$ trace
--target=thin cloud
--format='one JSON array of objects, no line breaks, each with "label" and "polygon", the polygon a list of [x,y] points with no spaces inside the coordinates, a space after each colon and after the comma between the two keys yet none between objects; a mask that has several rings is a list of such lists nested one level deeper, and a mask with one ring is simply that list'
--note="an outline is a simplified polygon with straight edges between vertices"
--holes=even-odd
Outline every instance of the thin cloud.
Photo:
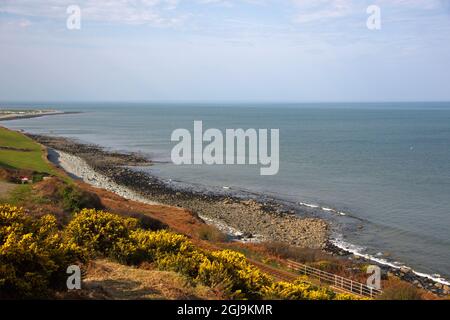
[{"label": "thin cloud", "polygon": [[344,0],[292,0],[293,6],[297,12],[293,20],[298,23],[308,23],[348,17],[352,16],[354,14],[359,14],[368,6],[374,4],[379,5],[381,8],[386,7],[408,10],[435,10],[443,7],[444,3],[448,4],[448,1],[442,0],[382,0],[366,1]]},{"label": "thin cloud", "polygon": [[121,1],[109,0],[79,0],[75,2],[70,0],[50,0],[46,1],[24,0],[3,0],[0,4],[0,12],[13,15],[54,19],[66,19],[67,15],[66,10],[68,6],[75,4],[81,8],[82,12],[82,18],[88,21],[110,22],[128,24],[147,24],[157,26],[171,26],[179,24],[185,19],[186,15],[182,15],[175,12],[179,2],[178,0],[125,0]]}]

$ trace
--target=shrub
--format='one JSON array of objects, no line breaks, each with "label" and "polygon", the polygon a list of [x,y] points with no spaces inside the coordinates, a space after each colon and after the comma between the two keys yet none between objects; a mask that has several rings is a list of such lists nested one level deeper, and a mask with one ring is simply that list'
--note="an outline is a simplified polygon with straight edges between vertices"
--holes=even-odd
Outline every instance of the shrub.
[{"label": "shrub", "polygon": [[29,227],[30,222],[28,218],[23,214],[23,210],[14,206],[6,205],[0,205],[0,243],[4,243],[7,236],[13,231],[25,233]]},{"label": "shrub", "polygon": [[335,261],[318,261],[320,262],[313,263],[312,266],[323,271],[331,273],[340,274],[345,274],[346,270],[346,263]]},{"label": "shrub", "polygon": [[218,261],[212,261],[207,258],[202,261],[202,262],[199,266],[198,276],[197,279],[206,285],[212,288],[215,288],[225,293],[231,293],[233,290],[233,279],[232,277],[223,263]]},{"label": "shrub", "polygon": [[32,175],[32,182],[35,183],[43,181],[44,177],[48,176],[48,174],[44,173],[37,172]]},{"label": "shrub", "polygon": [[62,201],[62,205],[64,210],[72,212],[77,212],[83,209],[103,209],[100,198],[96,194],[85,191],[80,189],[73,186],[67,186],[62,189],[61,193]]},{"label": "shrub", "polygon": [[269,283],[269,278],[246,260],[244,255],[230,250],[216,251],[209,254],[198,249],[184,236],[162,230],[155,232],[138,229],[130,232],[128,239],[121,239],[115,249],[116,258],[126,263],[137,264],[144,262],[154,262],[159,269],[178,272],[212,287],[221,287],[232,297],[260,297],[259,290],[265,285]]},{"label": "shrub", "polygon": [[176,254],[168,254],[160,255],[157,260],[157,266],[159,269],[177,272],[182,274],[194,280],[198,279],[199,271],[201,267],[202,262],[207,259],[203,252],[199,250],[191,250],[193,251],[180,252]]},{"label": "shrub", "polygon": [[96,255],[111,256],[129,264],[152,263],[160,269],[175,271],[184,275],[193,281],[197,281],[214,288],[221,290],[226,297],[258,299],[262,298],[283,299],[351,299],[350,295],[337,295],[327,289],[316,287],[300,279],[294,283],[278,282],[274,283],[270,277],[251,264],[243,254],[229,250],[208,252],[197,248],[184,236],[164,230],[151,231],[138,228],[138,220],[92,209],[83,209],[74,216],[63,232],[58,231],[55,217],[48,215],[35,220],[25,215],[21,209],[7,205],[0,207],[0,297],[45,297],[49,289],[62,287],[66,279],[65,268],[79,260],[83,261]]},{"label": "shrub", "polygon": [[82,258],[82,251],[76,245],[64,243],[61,235],[57,228],[55,216],[47,215],[35,220],[25,216],[22,209],[7,205],[0,205],[0,298],[41,298],[47,296],[49,289],[62,287],[65,283],[66,276],[65,271],[67,267]]},{"label": "shrub", "polygon": [[369,298],[363,298],[350,294],[344,293],[340,293],[342,294],[336,294],[334,300],[369,300]]},{"label": "shrub", "polygon": [[260,290],[271,282],[269,277],[247,261],[247,260],[243,254],[229,250],[213,251],[208,258],[209,262],[205,261],[200,265],[199,274],[199,279],[204,283],[211,286],[219,284],[226,284],[230,283],[229,288],[229,292],[232,296],[243,295],[249,298],[260,298],[261,294]]},{"label": "shrub", "polygon": [[164,229],[168,229],[168,225],[157,219],[144,214],[133,212],[123,211],[119,213],[124,216],[134,218],[138,220],[141,227],[142,228],[146,230],[150,230],[155,231]]},{"label": "shrub", "polygon": [[284,282],[277,282],[273,283],[269,286],[264,287],[262,290],[265,299],[280,300],[358,300],[363,299],[351,294],[337,294],[333,291],[329,289],[321,287],[318,287],[307,282],[305,277],[301,277],[292,283]]},{"label": "shrub", "polygon": [[163,230],[155,232],[139,229],[130,232],[128,238],[121,239],[121,240],[118,244],[115,254],[118,260],[131,264],[138,264],[144,262],[153,262],[157,259],[170,254],[176,254],[194,251],[193,245],[188,241],[186,237]]},{"label": "shrub", "polygon": [[201,240],[205,240],[215,242],[224,242],[228,240],[228,239],[227,235],[220,231],[220,230],[213,226],[207,225],[203,225],[205,226],[200,227],[198,233],[198,235]]},{"label": "shrub", "polygon": [[264,246],[268,252],[272,254],[280,257],[286,259],[291,259],[300,262],[305,263],[310,262],[314,262],[325,257],[325,255],[319,250],[306,248],[302,248],[279,242],[268,242],[264,244]]},{"label": "shrub", "polygon": [[383,289],[383,293],[376,298],[379,300],[421,300],[422,296],[421,291],[417,288],[410,284],[405,282],[396,281],[390,283]]},{"label": "shrub", "polygon": [[155,232],[138,229],[130,232],[129,238],[122,237],[114,248],[114,254],[118,260],[130,264],[139,264],[145,262],[153,262],[160,269],[178,272],[211,287],[219,288],[231,297],[236,298],[247,297],[261,297],[260,289],[270,283],[270,278],[248,262],[244,255],[230,250],[217,251],[210,253],[197,249],[186,237],[163,230]]},{"label": "shrub", "polygon": [[292,283],[284,282],[278,282],[274,283],[267,287],[263,288],[263,293],[265,297],[269,299],[290,300],[329,300],[334,298],[335,296],[334,292],[328,289],[316,287],[306,282],[302,279],[299,279]]},{"label": "shrub", "polygon": [[67,226],[65,230],[65,235],[69,243],[85,248],[91,254],[100,254],[108,256],[115,253],[118,244],[121,244],[129,238],[131,231],[136,229],[138,224],[137,220],[132,218],[125,219],[117,215],[102,211],[98,211],[93,209],[84,209],[76,214],[72,220]]}]

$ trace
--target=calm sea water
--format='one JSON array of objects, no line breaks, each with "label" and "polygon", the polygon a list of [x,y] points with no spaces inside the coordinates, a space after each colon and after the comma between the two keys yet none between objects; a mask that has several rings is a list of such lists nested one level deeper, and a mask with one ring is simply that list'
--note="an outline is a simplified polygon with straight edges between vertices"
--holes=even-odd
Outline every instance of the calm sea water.
[{"label": "calm sea water", "polygon": [[[403,263],[422,273],[442,275],[450,279],[450,103],[416,103],[372,104],[232,105],[84,104],[72,104],[49,106],[63,110],[84,111],[79,114],[10,121],[1,124],[14,129],[23,129],[30,132],[66,136],[120,150],[143,152],[158,160],[170,162],[170,151],[174,144],[170,140],[171,131],[178,128],[192,129],[194,120],[202,120],[205,128],[280,128],[280,170],[277,176],[259,176],[259,166],[184,166],[176,167],[169,163],[158,164],[151,169],[153,173],[171,179],[208,186],[220,187],[225,186],[265,193],[287,200],[317,205],[347,213],[345,217],[329,212],[344,235],[342,240],[361,251],[381,258]],[[39,105],[27,105],[26,107],[44,107]]]}]

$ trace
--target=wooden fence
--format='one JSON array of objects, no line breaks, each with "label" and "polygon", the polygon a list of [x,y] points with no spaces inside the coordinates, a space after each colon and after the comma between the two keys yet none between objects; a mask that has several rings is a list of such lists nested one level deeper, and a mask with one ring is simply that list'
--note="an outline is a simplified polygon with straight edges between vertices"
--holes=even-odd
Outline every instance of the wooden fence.
[{"label": "wooden fence", "polygon": [[291,269],[296,271],[309,277],[317,279],[321,282],[323,282],[349,293],[356,294],[361,296],[373,298],[382,293],[382,291],[359,282],[349,279],[330,273],[290,260],[288,260],[287,266]]}]

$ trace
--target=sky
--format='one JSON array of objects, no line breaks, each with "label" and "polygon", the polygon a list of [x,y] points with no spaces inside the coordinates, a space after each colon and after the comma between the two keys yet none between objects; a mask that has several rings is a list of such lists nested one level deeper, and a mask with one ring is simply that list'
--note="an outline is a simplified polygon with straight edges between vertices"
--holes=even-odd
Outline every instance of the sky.
[{"label": "sky", "polygon": [[[188,101],[273,102],[408,101],[450,101],[450,0],[68,0],[0,0],[0,101]],[[381,29],[367,28],[367,8],[374,4],[380,9]],[[66,10],[71,5],[79,6],[81,12],[80,29],[67,29],[67,20],[72,13]]]}]

